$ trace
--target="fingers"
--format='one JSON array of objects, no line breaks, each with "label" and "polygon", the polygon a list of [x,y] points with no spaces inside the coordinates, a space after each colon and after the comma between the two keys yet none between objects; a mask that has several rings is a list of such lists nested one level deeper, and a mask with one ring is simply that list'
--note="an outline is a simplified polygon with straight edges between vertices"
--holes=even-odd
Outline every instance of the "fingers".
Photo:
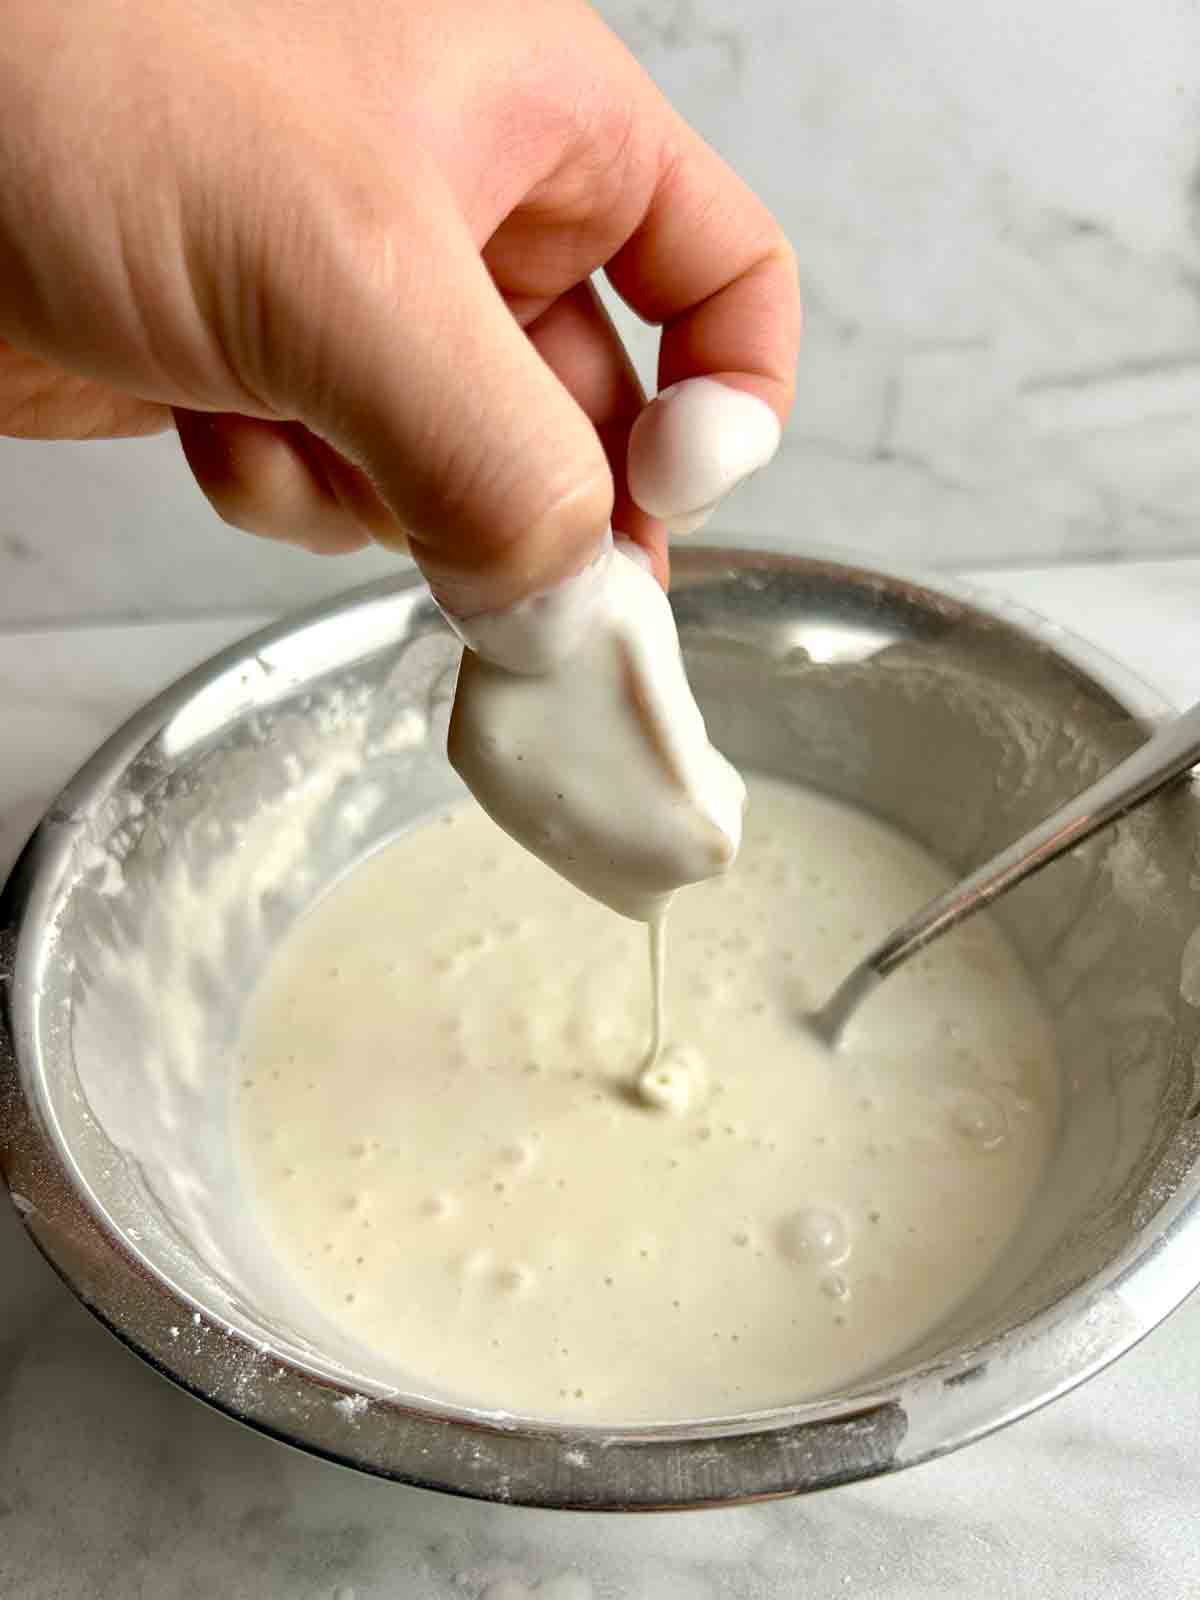
[{"label": "fingers", "polygon": [[[608,527],[614,500],[613,480],[600,440],[586,413],[512,316],[453,205],[415,187],[396,198],[384,245],[365,266],[362,247],[348,246],[330,290],[339,309],[338,339],[328,350],[320,385],[319,430],[368,473],[409,533],[410,547],[440,601],[463,618],[500,609],[585,567]],[[538,341],[571,369],[602,410],[615,402],[590,335],[581,342],[577,306],[548,317]],[[407,247],[409,239],[423,238],[420,252]]]},{"label": "fingers", "polygon": [[212,506],[225,522],[261,537],[298,544],[316,554],[339,554],[359,549],[374,539],[403,548],[403,533],[364,475],[297,424],[272,423],[233,414],[217,415],[180,410],[175,413],[176,426],[189,467]]},{"label": "fingers", "polygon": [[170,414],[166,407],[141,400],[61,370],[0,340],[0,435],[30,439],[92,439],[141,436],[159,432],[170,426]]},{"label": "fingers", "polygon": [[643,319],[663,326],[659,365],[660,388],[697,376],[711,377],[762,398],[784,423],[793,398],[801,319],[798,280],[793,252],[768,210],[709,147],[683,125],[673,157],[665,161],[642,223],[609,264],[608,275],[621,296]]},{"label": "fingers", "polygon": [[768,463],[777,450],[782,430],[773,409],[753,393],[707,377],[688,378],[663,390],[636,421],[629,439],[627,475],[631,495],[644,510],[663,519],[671,534],[685,534],[700,528],[736,483]]},{"label": "fingers", "polygon": [[[316,553],[335,554],[359,548],[370,539],[393,548],[407,548],[407,536],[366,475],[318,437],[296,423],[272,423],[236,415],[177,411],[176,425],[190,467],[204,493],[223,520],[259,536],[299,544]],[[592,287],[585,282],[547,308],[525,328],[528,339],[595,427],[617,484],[614,526],[647,549],[661,582],[666,580],[665,536],[661,525],[634,504],[625,485],[625,459],[630,428],[644,405],[644,395],[630,361]]]},{"label": "fingers", "polygon": [[[558,299],[544,276],[512,284],[513,304],[506,304],[461,208],[434,169],[416,164],[397,187],[326,191],[301,269],[293,262],[270,286],[271,325],[288,329],[287,356],[253,388],[278,415],[304,418],[308,432],[273,424],[209,424],[200,438],[184,437],[197,477],[224,517],[268,536],[297,538],[318,549],[352,548],[364,534],[395,544],[402,529],[434,592],[450,612],[465,618],[505,607],[586,567],[612,518],[650,552],[660,578],[666,579],[665,534],[656,517],[691,520],[732,481],[729,470],[703,481],[703,504],[673,491],[663,500],[629,492],[624,461],[641,437],[653,462],[670,453],[683,411],[666,418],[662,399],[635,417],[642,396],[619,343],[589,285],[569,286]],[[620,292],[644,317],[664,323],[659,380],[667,385],[703,376],[770,411],[772,437],[752,425],[733,477],[766,459],[791,401],[800,318],[792,256],[769,214],[703,144],[667,112],[663,120],[677,152],[650,173],[608,272]]]},{"label": "fingers", "polygon": [[[298,543],[318,553],[337,553],[361,547],[369,538],[393,548],[407,548],[407,537],[364,473],[301,425],[259,421],[239,416],[180,411],[176,414],[177,428],[190,466],[202,490],[224,520],[258,536]],[[646,400],[630,360],[591,284],[583,283],[553,303],[525,328],[528,339],[596,428],[616,484],[613,527],[645,548],[661,581],[666,582],[665,534],[661,524],[637,507],[625,484],[625,461],[630,430]]]},{"label": "fingers", "polygon": [[649,554],[655,575],[665,587],[667,579],[666,535],[663,525],[636,504],[629,491],[626,468],[630,431],[645,405],[645,395],[629,357],[593,286],[586,281],[562,296],[525,329],[538,354],[556,374],[597,430],[613,475],[615,494],[612,519],[613,529],[641,546]]},{"label": "fingers", "polygon": [[645,319],[663,324],[659,363],[660,393],[632,430],[628,478],[638,504],[666,521],[673,532],[686,532],[700,525],[732,486],[771,458],[792,403],[801,319],[795,260],[778,227],[761,203],[690,130],[684,130],[672,160],[665,163],[642,223],[609,265],[609,276],[623,298]]}]

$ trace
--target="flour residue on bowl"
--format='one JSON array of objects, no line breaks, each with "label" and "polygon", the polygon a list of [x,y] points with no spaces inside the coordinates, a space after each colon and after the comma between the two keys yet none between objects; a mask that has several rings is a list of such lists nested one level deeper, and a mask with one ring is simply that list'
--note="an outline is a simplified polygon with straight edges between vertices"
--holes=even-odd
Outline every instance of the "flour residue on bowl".
[{"label": "flour residue on bowl", "polygon": [[634,1093],[649,1017],[644,931],[583,897],[512,843],[473,807],[453,811],[376,855],[324,898],[281,948],[256,1000],[236,1065],[244,1168],[267,1236],[318,1314],[419,1389],[509,1411],[607,1421],[739,1412],[833,1390],[903,1351],[971,1293],[1014,1235],[1044,1165],[1055,1117],[1055,1071],[1049,1030],[1027,979],[995,928],[980,918],[896,977],[857,1018],[845,1052],[830,1060],[795,1023],[885,929],[946,883],[943,872],[914,846],[865,816],[773,780],[753,778],[744,855],[729,878],[681,893],[672,912],[665,1060],[687,1076],[687,1093]]},{"label": "flour residue on bowl", "polygon": [[[315,687],[292,703],[248,717],[234,740],[145,794],[105,798],[87,819],[74,855],[79,884],[76,973],[70,1020],[83,1123],[99,1130],[128,1160],[105,1165],[104,1180],[116,1175],[144,1214],[146,1254],[201,1290],[206,1303],[247,1330],[261,1353],[277,1344],[337,1376],[347,1371],[337,1329],[318,1324],[256,1232],[242,1226],[245,1207],[228,1138],[231,1083],[223,1071],[236,1039],[246,993],[286,927],[331,872],[330,863],[353,860],[392,832],[397,793],[411,788],[432,740],[444,742],[446,711],[439,673],[426,705],[406,705],[400,694],[374,697],[365,681]],[[419,639],[405,654],[444,665],[456,655],[450,641]],[[200,735],[213,718],[175,717],[162,736],[176,743]],[[460,792],[457,783],[439,770],[438,797]],[[140,1229],[127,1235],[135,1249],[144,1243]],[[241,1359],[230,1345],[230,1371]]]}]

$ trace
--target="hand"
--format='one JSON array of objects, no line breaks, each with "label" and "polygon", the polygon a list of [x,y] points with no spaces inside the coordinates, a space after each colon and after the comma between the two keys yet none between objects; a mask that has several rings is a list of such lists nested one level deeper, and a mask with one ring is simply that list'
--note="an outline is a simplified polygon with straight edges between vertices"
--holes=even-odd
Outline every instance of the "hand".
[{"label": "hand", "polygon": [[644,396],[587,279],[601,266],[635,312],[663,327],[660,384],[706,373],[762,397],[782,420],[791,402],[800,313],[792,253],[766,209],[674,112],[594,12],[570,0],[88,0],[84,5],[8,0],[0,43],[0,384],[0,431],[34,438],[150,433],[175,422],[192,471],[220,516],[249,531],[330,552],[406,541],[441,599],[460,614],[496,608],[581,567],[609,522],[645,545],[666,580],[664,530],[631,504],[624,479],[625,443]]}]

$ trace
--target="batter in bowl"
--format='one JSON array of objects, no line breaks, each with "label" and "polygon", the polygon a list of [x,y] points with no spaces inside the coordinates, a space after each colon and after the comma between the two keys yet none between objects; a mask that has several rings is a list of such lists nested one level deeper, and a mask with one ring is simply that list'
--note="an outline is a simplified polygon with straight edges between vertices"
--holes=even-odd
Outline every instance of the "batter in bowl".
[{"label": "batter in bowl", "polygon": [[861,813],[775,780],[752,776],[742,852],[731,872],[679,894],[672,905],[664,1054],[639,1094],[650,1014],[644,928],[586,897],[519,847],[471,803],[403,837],[339,884],[293,931],[268,971],[243,1035],[238,1116],[247,1182],[264,1229],[310,1302],[415,1390],[492,1409],[587,1421],[673,1420],[753,1409],[831,1392],[901,1353],[972,1293],[1019,1228],[1045,1163],[1055,1122],[1056,1076],[1050,1032],[1030,983],[993,924],[982,916],[897,975],[862,1010],[837,1056],[826,1057],[793,1018],[819,1002],[872,941],[948,880],[912,843]]}]

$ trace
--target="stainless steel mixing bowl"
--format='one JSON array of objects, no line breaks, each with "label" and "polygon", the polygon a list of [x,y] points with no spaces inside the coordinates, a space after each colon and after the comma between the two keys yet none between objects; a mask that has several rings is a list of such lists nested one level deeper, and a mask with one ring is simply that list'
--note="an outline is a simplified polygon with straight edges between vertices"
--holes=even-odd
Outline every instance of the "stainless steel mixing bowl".
[{"label": "stainless steel mixing bowl", "polygon": [[[357,860],[458,793],[442,749],[458,650],[420,584],[404,578],[265,631],[184,679],[126,725],[84,768],[45,816],[0,900],[0,1158],[28,1233],[95,1315],[160,1371],[231,1415],[312,1452],[403,1481],[514,1503],[601,1509],[688,1507],[796,1493],[898,1468],[959,1446],[1069,1389],[1141,1338],[1200,1281],[1200,1132],[1195,1089],[1200,1041],[1200,796],[1185,783],[1016,892],[1000,913],[1053,1014],[1063,1066],[1063,1120],[1052,1164],[1019,1240],[979,1294],[903,1360],[836,1395],[776,1411],[662,1427],[594,1428],[474,1411],[421,1396],[414,1382],[372,1363],[298,1306],[247,1215],[227,1134],[230,1057],[240,1009],[275,940],[315,897]],[[836,561],[700,550],[678,558],[673,597],[694,683],[715,740],[734,760],[841,795],[900,825],[957,870],[984,857],[1129,751],[1164,708],[1145,689],[1088,649],[1024,615]]]}]

